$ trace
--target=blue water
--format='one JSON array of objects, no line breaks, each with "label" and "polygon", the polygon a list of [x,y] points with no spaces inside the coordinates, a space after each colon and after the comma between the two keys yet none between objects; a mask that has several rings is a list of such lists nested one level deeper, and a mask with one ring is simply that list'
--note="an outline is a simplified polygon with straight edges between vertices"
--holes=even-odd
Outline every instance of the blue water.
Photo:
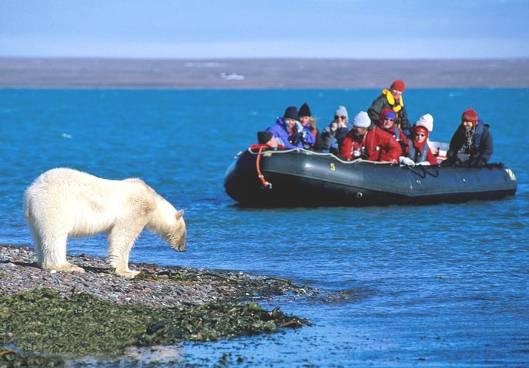
[{"label": "blue water", "polygon": [[[420,206],[398,206],[354,208],[239,209],[223,191],[223,176],[234,155],[255,140],[255,132],[270,125],[287,105],[308,102],[322,129],[327,124],[338,104],[346,104],[350,116],[367,107],[380,91],[372,90],[266,90],[244,91],[203,90],[0,90],[0,243],[24,245],[31,241],[22,216],[22,192],[42,171],[59,166],[73,167],[107,178],[141,177],[179,208],[185,208],[188,227],[188,252],[176,253],[155,236],[144,232],[130,255],[135,262],[239,270],[282,277],[322,289],[326,293],[346,290],[348,297],[338,302],[325,302],[318,299],[272,300],[270,306],[279,305],[283,310],[312,320],[312,326],[275,334],[203,344],[184,343],[179,350],[188,364],[213,364],[226,351],[243,357],[243,366],[367,366],[482,367],[529,366],[529,158],[527,147],[529,136],[529,89],[427,89],[406,91],[407,109],[412,120],[429,111],[435,117],[433,139],[447,141],[458,124],[460,112],[472,105],[490,125],[494,140],[494,160],[506,163],[516,173],[519,183],[517,196],[503,200]],[[106,255],[104,236],[71,241],[69,252]]]}]

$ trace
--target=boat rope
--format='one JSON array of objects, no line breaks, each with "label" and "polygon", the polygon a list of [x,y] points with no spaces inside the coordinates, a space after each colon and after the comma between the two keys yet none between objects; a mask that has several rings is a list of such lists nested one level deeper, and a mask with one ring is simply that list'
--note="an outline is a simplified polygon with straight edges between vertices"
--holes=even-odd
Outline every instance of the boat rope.
[{"label": "boat rope", "polygon": [[[296,152],[303,153],[309,155],[323,156],[332,157],[336,160],[340,162],[345,164],[368,163],[378,165],[394,165],[393,163],[387,162],[372,161],[368,160],[361,159],[357,159],[350,161],[346,161],[335,155],[331,153],[316,152],[300,148],[294,148],[292,149],[287,149],[268,151],[267,154],[283,154],[287,153]],[[255,155],[259,153],[254,151],[257,150],[259,145],[255,144],[248,147],[248,152]]]},{"label": "boat rope", "polygon": [[260,160],[262,155],[262,151],[271,147],[265,144],[259,144],[257,145],[253,145],[249,148],[249,152],[254,153],[253,149],[257,149],[256,168],[257,176],[260,182],[262,187],[266,189],[272,189],[272,183],[268,182],[262,173],[260,167]]},{"label": "boat rope", "polygon": [[[435,166],[431,167],[428,165],[416,165],[414,166],[404,166],[407,168],[413,173],[423,179],[428,175],[433,176],[431,177],[437,178],[439,175],[439,171],[438,167]],[[416,170],[414,169],[420,169],[420,172]],[[431,171],[428,169],[432,169]]]}]

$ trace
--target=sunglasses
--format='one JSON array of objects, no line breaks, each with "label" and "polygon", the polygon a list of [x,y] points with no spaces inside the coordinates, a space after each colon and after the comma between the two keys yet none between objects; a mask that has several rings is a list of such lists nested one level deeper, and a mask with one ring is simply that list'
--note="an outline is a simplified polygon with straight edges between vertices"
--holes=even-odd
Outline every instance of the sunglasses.
[{"label": "sunglasses", "polygon": [[394,121],[394,119],[390,118],[384,118],[384,121]]},{"label": "sunglasses", "polygon": [[340,119],[344,120],[347,118],[344,116],[335,116],[335,119]]}]

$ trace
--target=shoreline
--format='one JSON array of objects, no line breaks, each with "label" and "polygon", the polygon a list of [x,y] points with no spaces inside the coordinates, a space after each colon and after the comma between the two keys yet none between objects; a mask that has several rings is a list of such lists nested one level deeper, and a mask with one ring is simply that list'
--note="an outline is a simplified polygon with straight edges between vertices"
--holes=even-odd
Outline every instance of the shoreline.
[{"label": "shoreline", "polygon": [[0,88],[110,88],[153,89],[338,89],[356,88],[383,89],[393,80],[403,79],[409,89],[420,88],[529,88],[529,58],[513,59],[400,59],[393,60],[375,59],[187,59],[123,59],[101,58],[32,58],[0,57]]},{"label": "shoreline", "polygon": [[294,285],[290,280],[246,274],[242,272],[160,266],[151,264],[131,264],[131,268],[142,270],[135,279],[126,279],[115,275],[103,258],[84,255],[68,256],[69,261],[85,269],[84,273],[55,272],[38,268],[35,263],[35,256],[30,248],[0,244],[0,351],[0,366],[32,366],[37,365],[58,366],[97,356],[105,362],[117,358],[127,360],[126,350],[133,348],[154,348],[160,345],[173,346],[186,341],[211,341],[236,337],[277,332],[284,329],[303,327],[311,322],[299,317],[285,314],[275,307],[271,312],[264,309],[257,302],[268,301],[279,296],[290,298],[321,297],[318,289]]}]

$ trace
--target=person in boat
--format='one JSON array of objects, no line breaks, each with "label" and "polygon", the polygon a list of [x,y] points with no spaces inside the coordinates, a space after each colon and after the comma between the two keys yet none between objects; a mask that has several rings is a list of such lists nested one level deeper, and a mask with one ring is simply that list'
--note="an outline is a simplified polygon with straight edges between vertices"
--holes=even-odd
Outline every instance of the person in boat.
[{"label": "person in boat", "polygon": [[353,123],[353,127],[344,138],[340,150],[340,157],[346,160],[364,159],[365,160],[393,163],[398,163],[401,150],[400,145],[391,134],[383,130],[376,126],[371,126],[371,120],[367,112],[361,111],[354,118]]},{"label": "person in boat", "polygon": [[409,147],[410,143],[408,138],[404,132],[395,124],[396,114],[392,109],[388,108],[384,108],[379,115],[380,119],[378,124],[380,128],[386,131],[392,135],[401,147],[401,156],[408,156],[409,152]]},{"label": "person in boat", "polygon": [[347,110],[345,106],[339,106],[335,112],[334,119],[324,130],[321,135],[321,144],[317,146],[317,151],[328,152],[335,154],[339,154],[339,148],[343,140],[349,131],[348,122],[348,114]]},{"label": "person in boat", "polygon": [[283,117],[277,118],[276,123],[267,129],[274,137],[278,145],[282,146],[287,149],[309,147],[314,145],[314,139],[309,130],[304,128],[298,120],[298,109],[294,106],[288,106],[285,111]]},{"label": "person in boat", "polygon": [[492,136],[489,130],[489,125],[484,123],[479,117],[477,112],[474,109],[470,108],[463,112],[461,119],[461,123],[454,134],[450,142],[446,160],[443,165],[451,166],[449,165],[476,167],[485,167],[493,153],[493,143]]},{"label": "person in boat", "polygon": [[395,80],[391,85],[389,89],[383,89],[381,95],[373,101],[371,106],[368,110],[368,113],[373,125],[377,125],[380,120],[380,113],[385,108],[391,108],[396,114],[395,124],[408,136],[410,135],[410,125],[404,104],[403,95],[405,88],[405,83],[401,80]]},{"label": "person in boat", "polygon": [[276,139],[271,132],[267,131],[259,131],[261,132],[257,132],[257,136],[258,144],[261,145],[265,145],[271,148],[275,149],[279,149],[284,148],[284,147],[278,144]]},{"label": "person in boat", "polygon": [[319,145],[320,135],[319,131],[317,128],[317,124],[316,119],[312,116],[311,111],[309,105],[305,102],[300,106],[298,114],[298,119],[303,127],[310,132],[314,139],[314,142],[310,148],[314,148],[314,147]]},{"label": "person in boat", "polygon": [[437,159],[434,155],[428,143],[429,135],[433,129],[433,116],[430,114],[426,114],[421,116],[412,129],[412,138],[411,143],[409,146],[409,152],[408,156],[413,160],[415,164],[428,165],[437,165]]}]

